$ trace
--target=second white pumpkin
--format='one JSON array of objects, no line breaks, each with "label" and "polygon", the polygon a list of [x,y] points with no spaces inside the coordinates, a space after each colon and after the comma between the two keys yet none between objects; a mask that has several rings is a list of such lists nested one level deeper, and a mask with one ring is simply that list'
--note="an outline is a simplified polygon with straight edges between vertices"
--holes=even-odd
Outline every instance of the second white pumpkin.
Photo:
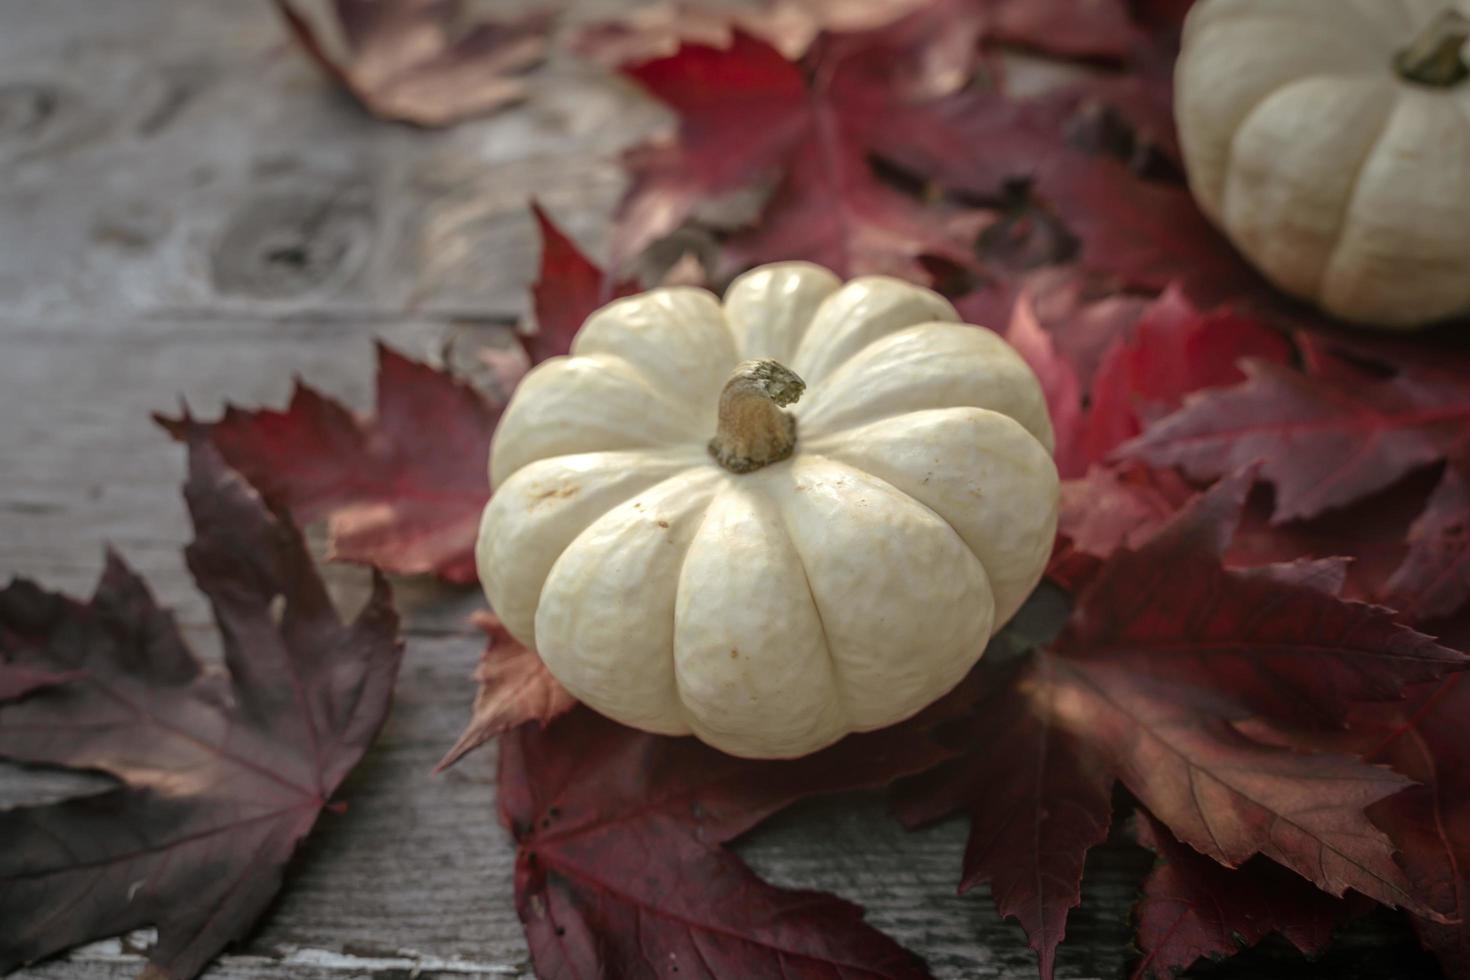
[{"label": "second white pumpkin", "polygon": [[[976,662],[993,631],[1014,613],[1041,576],[1055,532],[1058,480],[1050,455],[1052,433],[1039,384],[1022,359],[993,332],[963,324],[949,303],[931,291],[881,276],[842,283],[816,265],[789,263],[755,269],[732,284],[723,304],[703,289],[664,288],[615,302],[588,318],[566,358],[550,359],[526,376],[499,426],[491,455],[493,498],[485,512],[476,553],[486,594],[511,633],[534,649],[571,694],[613,719],[648,731],[696,736],[737,756],[788,757],[812,752],[852,732],[884,727],[910,716],[952,688]],[[801,388],[771,364],[752,369],[749,359],[779,361],[807,383],[794,407],[795,444],[770,449],[790,431],[779,405]],[[711,454],[711,436],[750,435],[730,440],[725,465]]]}]

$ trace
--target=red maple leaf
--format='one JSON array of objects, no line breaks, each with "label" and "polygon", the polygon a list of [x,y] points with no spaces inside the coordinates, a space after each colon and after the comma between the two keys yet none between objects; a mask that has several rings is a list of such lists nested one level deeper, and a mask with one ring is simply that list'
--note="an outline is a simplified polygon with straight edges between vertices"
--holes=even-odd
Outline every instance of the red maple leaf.
[{"label": "red maple leaf", "polygon": [[487,645],[473,676],[478,686],[469,724],[456,743],[436,766],[436,773],[449,768],[471,751],[499,735],[528,721],[544,724],[570,710],[577,702],[548,671],[537,653],[514,639],[495,615],[483,612],[475,615],[475,622],[487,635]]},{"label": "red maple leaf", "polygon": [[[1370,815],[1390,835],[1400,850],[1405,868],[1434,908],[1449,914],[1450,923],[1417,916],[1414,924],[1426,946],[1437,954],[1447,976],[1464,976],[1470,969],[1470,836],[1470,766],[1466,765],[1465,748],[1470,737],[1470,684],[1459,674],[1434,685],[1422,685],[1405,704],[1362,710],[1356,720],[1356,746],[1414,780],[1418,785],[1376,805]],[[1454,626],[1463,639],[1470,640],[1465,617]]]},{"label": "red maple leaf", "polygon": [[376,574],[371,599],[352,624],[341,622],[298,532],[283,514],[273,512],[208,443],[193,441],[185,494],[197,536],[185,551],[190,570],[213,607],[224,640],[225,676],[206,674],[143,582],[112,554],[93,598],[85,604],[19,579],[0,593],[0,648],[12,666],[72,676],[67,680],[0,707],[0,756],[15,761],[105,772],[122,784],[113,790],[51,804],[0,811],[0,921],[0,972],[77,944],[154,924],[159,932],[147,975],[178,980],[196,975],[223,946],[245,934],[279,890],[284,866],[374,738],[386,714],[401,655],[388,585]]},{"label": "red maple leaf", "polygon": [[36,691],[66,683],[84,676],[80,671],[67,671],[59,672],[44,670],[26,666],[0,662],[0,702],[16,700]]},{"label": "red maple leaf", "polygon": [[961,233],[946,228],[945,214],[878,181],[868,157],[873,132],[880,130],[886,114],[897,110],[866,48],[854,50],[839,39],[815,46],[798,65],[764,42],[737,31],[727,49],[687,43],[676,54],[624,69],[625,73],[679,113],[680,127],[676,145],[642,150],[627,157],[636,182],[621,207],[614,239],[615,266],[679,224],[700,200],[769,181],[777,190],[756,228],[734,240],[732,251],[741,265],[780,259],[809,259],[845,275],[883,271],[928,281],[920,256],[933,255],[961,264],[971,260]]},{"label": "red maple leaf", "polygon": [[1050,978],[1054,973],[1056,948],[1064,936],[1067,916],[1080,902],[1083,865],[1087,852],[1106,838],[1110,821],[1113,777],[1082,739],[1055,727],[1031,707],[1018,685],[1031,683],[1030,665],[993,667],[987,659],[978,670],[983,694],[954,740],[977,747],[962,759],[901,783],[894,808],[907,827],[919,827],[958,811],[968,813],[971,823],[959,889],[962,893],[987,882],[998,911],[1022,924],[1032,949],[1038,954],[1041,977]]},{"label": "red maple leaf", "polygon": [[553,17],[547,12],[535,12],[513,21],[477,20],[466,0],[336,0],[313,16],[291,0],[275,0],[295,38],[327,74],[380,117],[427,126],[441,126],[493,110],[524,97],[528,89],[522,74],[545,59]]},{"label": "red maple leaf", "polygon": [[1447,464],[1444,476],[1409,535],[1409,555],[1380,593],[1406,614],[1421,619],[1451,614],[1470,597],[1470,576],[1463,544],[1470,511],[1463,473],[1470,454],[1470,388],[1461,379],[1433,371],[1408,369],[1386,379],[1336,360],[1309,374],[1278,365],[1252,362],[1241,385],[1199,393],[1178,412],[1159,421],[1118,451],[1154,465],[1177,465],[1196,478],[1206,479],[1248,462],[1261,461],[1260,476],[1275,489],[1274,523],[1315,519],[1380,494],[1409,475],[1442,462]]},{"label": "red maple leaf", "polygon": [[213,442],[227,461],[266,495],[287,505],[298,521],[328,520],[331,558],[366,563],[396,574],[434,573],[450,581],[464,583],[476,581],[473,551],[480,514],[490,494],[487,472],[490,441],[503,408],[462,381],[380,344],[376,415],[365,419],[299,381],[285,411],[230,408],[215,422],[155,417],[178,439],[196,431]]},{"label": "red maple leaf", "polygon": [[1227,385],[1245,378],[1238,365],[1246,357],[1286,364],[1294,351],[1289,341],[1256,319],[1223,309],[1202,313],[1176,288],[1170,288],[1147,308],[1130,335],[1119,337],[1106,353],[1091,386],[1091,402],[1077,448],[1083,461],[1089,464],[1105,459],[1115,447],[1142,432],[1146,425],[1179,407],[1185,396],[1197,390]]},{"label": "red maple leaf", "polygon": [[1201,958],[1222,959],[1258,943],[1272,932],[1278,932],[1309,957],[1323,951],[1331,941],[1334,927],[1348,915],[1349,905],[1318,890],[1280,866],[1256,857],[1238,869],[1228,869],[1180,843],[1166,828],[1144,812],[1135,825],[1135,835],[1140,843],[1156,852],[1160,862],[1146,879],[1136,915],[1138,925],[1137,946],[1145,954],[1131,976],[1169,980]]},{"label": "red maple leaf", "polygon": [[635,732],[580,708],[545,727],[522,726],[502,739],[499,785],[501,819],[516,839],[516,902],[538,976],[627,976],[652,971],[660,975],[909,978],[929,976],[918,959],[862,921],[860,908],[829,895],[776,888],[760,880],[723,845],[797,799],[821,793],[882,786],[895,778],[927,768],[946,756],[919,720],[881,733],[850,737],[831,749],[791,762],[760,762],[729,757],[690,738],[677,739]]},{"label": "red maple leaf", "polygon": [[[1341,579],[1340,562],[1308,562],[1237,572],[1224,567],[1222,553],[1237,520],[1251,479],[1244,473],[1223,482],[1193,502],[1139,547],[1115,549],[1082,591],[1060,638],[1012,673],[1010,683],[977,708],[970,752],[937,775],[904,785],[901,812],[930,818],[961,807],[972,813],[972,836],[962,880],[995,880],[1007,912],[1019,916],[1047,970],[1078,888],[1086,851],[1106,834],[1108,791],[1117,778],[1178,837],[1200,853],[1232,868],[1261,854],[1336,896],[1352,888],[1388,904],[1427,909],[1395,862],[1390,840],[1370,822],[1364,810],[1410,785],[1403,776],[1346,753],[1299,751],[1290,735],[1340,731],[1357,705],[1394,700],[1409,686],[1470,665],[1470,659],[1394,622],[1388,610],[1338,599],[1329,589]],[[995,733],[981,737],[995,718],[1007,718],[1006,752],[996,753]]]},{"label": "red maple leaf", "polygon": [[519,337],[532,366],[552,357],[568,353],[572,339],[590,314],[606,303],[637,291],[637,284],[630,280],[615,282],[586,256],[556,225],[539,205],[533,202],[531,206],[540,233],[542,248],[538,277],[531,289],[535,322],[534,329],[521,333]]}]

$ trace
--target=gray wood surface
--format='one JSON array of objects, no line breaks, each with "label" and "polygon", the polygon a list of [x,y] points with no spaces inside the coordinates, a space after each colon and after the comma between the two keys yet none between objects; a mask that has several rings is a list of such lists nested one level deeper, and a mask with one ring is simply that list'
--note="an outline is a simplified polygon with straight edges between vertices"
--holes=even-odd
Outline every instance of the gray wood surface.
[{"label": "gray wood surface", "polygon": [[[206,414],[225,403],[281,405],[295,374],[362,409],[370,403],[374,336],[420,358],[501,342],[522,312],[538,246],[525,204],[533,195],[595,253],[622,183],[617,152],[666,124],[665,115],[622,83],[563,58],[542,69],[528,102],[488,119],[432,134],[372,120],[329,86],[289,44],[268,3],[227,0],[4,0],[0,7],[0,575],[22,574],[80,595],[90,591],[105,541],[117,547],[177,612],[197,650],[212,656],[218,639],[178,554],[189,533],[180,497],[183,455],[148,419],[183,398]],[[279,901],[252,938],[211,967],[209,978],[485,977],[530,975],[511,895],[512,846],[493,815],[493,748],[440,778],[428,772],[465,720],[480,640],[464,618],[483,603],[475,592],[413,581],[397,583],[410,646],[393,714],[381,740],[345,789],[348,813],[327,816],[297,861]],[[1027,977],[1035,971],[1018,927],[1000,920],[984,891],[954,896],[965,830],[961,820],[909,835],[884,816],[881,800],[857,798],[806,804],[764,826],[738,847],[759,873],[780,884],[829,890],[866,906],[873,923],[925,957],[939,977]],[[1148,856],[1121,844],[1098,849],[1059,964],[1062,977],[1119,977],[1129,957],[1127,917]],[[149,938],[145,933],[95,943],[19,975],[64,980],[135,976]],[[0,806],[90,789],[94,780],[0,767]],[[345,604],[360,596],[361,572],[327,570]]]}]

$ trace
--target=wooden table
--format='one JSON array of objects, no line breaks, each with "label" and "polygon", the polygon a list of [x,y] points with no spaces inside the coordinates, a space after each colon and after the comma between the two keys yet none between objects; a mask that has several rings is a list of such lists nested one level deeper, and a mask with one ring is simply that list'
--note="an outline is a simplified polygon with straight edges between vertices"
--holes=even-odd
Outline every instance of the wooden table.
[{"label": "wooden table", "polygon": [[[216,656],[217,634],[178,552],[190,533],[179,495],[184,456],[148,419],[183,398],[207,416],[226,403],[281,406],[296,375],[362,409],[370,405],[375,336],[419,358],[447,356],[465,367],[476,344],[501,343],[522,313],[539,246],[525,205],[533,195],[595,255],[623,183],[616,154],[669,122],[658,107],[592,67],[558,59],[542,69],[530,100],[514,109],[445,132],[424,132],[373,120],[331,87],[289,44],[269,3],[224,0],[5,0],[0,10],[0,568],[79,595],[89,592],[109,542],[146,576],[203,656]],[[218,978],[372,978],[530,976],[528,955],[511,899],[512,846],[493,813],[493,747],[440,778],[428,773],[466,718],[481,639],[465,620],[482,603],[477,593],[413,581],[396,583],[409,645],[395,707],[381,740],[345,788],[346,815],[326,815],[259,930],[206,974]],[[760,874],[781,885],[828,890],[867,906],[870,921],[925,957],[939,977],[1028,977],[1035,970],[1018,926],[1000,920],[984,890],[954,896],[966,828],[962,819],[910,835],[885,816],[881,799],[858,797],[802,805],[754,833],[737,848]],[[1150,856],[1121,842],[1097,850],[1059,962],[1062,977],[1118,977],[1129,959],[1127,917]],[[1400,976],[1424,964],[1398,922],[1384,918],[1344,938],[1315,975]],[[142,933],[89,945],[21,975],[71,980],[135,976],[150,936]],[[94,787],[96,780],[0,768],[0,805],[38,801]],[[1273,955],[1231,965],[1230,976],[1308,976],[1303,961],[1273,946]],[[327,573],[345,602],[360,592],[361,574],[334,566]]]}]

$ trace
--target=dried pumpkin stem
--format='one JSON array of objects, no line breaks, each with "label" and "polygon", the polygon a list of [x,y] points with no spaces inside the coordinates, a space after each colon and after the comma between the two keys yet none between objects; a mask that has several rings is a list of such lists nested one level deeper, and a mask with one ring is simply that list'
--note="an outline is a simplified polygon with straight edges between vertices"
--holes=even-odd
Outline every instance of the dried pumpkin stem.
[{"label": "dried pumpkin stem", "polygon": [[726,469],[736,473],[746,473],[789,457],[794,450],[796,439],[796,419],[780,407],[796,402],[805,390],[805,384],[795,373],[773,360],[752,360],[739,363],[724,387],[719,402],[717,432],[708,447],[711,454]]},{"label": "dried pumpkin stem", "polygon": [[1445,10],[1405,49],[1398,54],[1395,61],[1395,68],[1403,78],[1427,86],[1449,88],[1470,77],[1470,64],[1466,63],[1462,53],[1466,43],[1470,38],[1470,19],[1456,10]]}]

